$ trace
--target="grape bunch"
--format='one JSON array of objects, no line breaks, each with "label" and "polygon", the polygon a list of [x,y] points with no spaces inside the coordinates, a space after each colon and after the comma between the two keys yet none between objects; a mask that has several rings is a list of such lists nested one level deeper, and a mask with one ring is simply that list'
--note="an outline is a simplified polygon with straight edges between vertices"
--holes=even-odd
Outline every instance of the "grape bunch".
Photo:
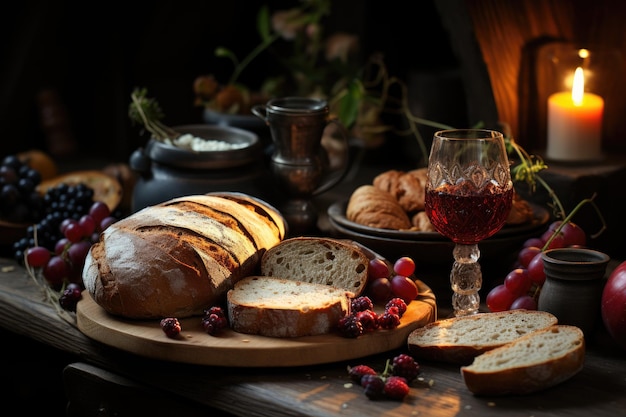
[{"label": "grape bunch", "polygon": [[415,273],[416,265],[412,258],[406,256],[397,259],[391,268],[385,261],[379,258],[370,259],[368,270],[368,285],[366,291],[369,297],[376,303],[384,303],[392,298],[397,297],[401,298],[408,304],[418,296],[418,288],[415,282],[411,277]]},{"label": "grape bunch", "polygon": [[41,176],[39,172],[20,160],[16,155],[9,155],[4,158],[0,165],[0,218],[13,223],[27,223],[36,221],[42,216],[44,204],[42,196],[36,191],[36,187],[41,183]]},{"label": "grape bunch", "polygon": [[538,297],[541,288],[545,281],[546,276],[541,255],[544,250],[567,247],[585,247],[587,239],[586,234],[577,224],[570,222],[564,223],[559,220],[551,223],[548,228],[541,236],[528,239],[523,243],[522,248],[518,254],[515,267],[506,275],[503,282],[491,289],[486,298],[487,306],[491,312],[519,309],[536,310]]},{"label": "grape bunch", "polygon": [[70,217],[61,220],[59,227],[59,236],[52,250],[45,246],[35,244],[19,250],[22,255],[22,263],[34,274],[40,274],[51,289],[59,292],[58,301],[63,310],[76,311],[76,304],[80,299],[84,285],[82,279],[82,272],[87,255],[92,245],[98,238],[99,234],[118,219],[112,216],[108,207],[105,203],[97,201],[90,205],[86,213],[77,220]]}]

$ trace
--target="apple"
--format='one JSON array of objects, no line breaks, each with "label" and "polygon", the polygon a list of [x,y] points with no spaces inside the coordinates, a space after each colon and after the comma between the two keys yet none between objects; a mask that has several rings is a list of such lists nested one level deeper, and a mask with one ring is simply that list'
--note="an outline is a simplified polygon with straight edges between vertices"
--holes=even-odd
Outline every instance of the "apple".
[{"label": "apple", "polygon": [[602,293],[601,306],[601,311],[602,319],[607,330],[620,347],[626,350],[626,260],[617,266],[610,274]]}]

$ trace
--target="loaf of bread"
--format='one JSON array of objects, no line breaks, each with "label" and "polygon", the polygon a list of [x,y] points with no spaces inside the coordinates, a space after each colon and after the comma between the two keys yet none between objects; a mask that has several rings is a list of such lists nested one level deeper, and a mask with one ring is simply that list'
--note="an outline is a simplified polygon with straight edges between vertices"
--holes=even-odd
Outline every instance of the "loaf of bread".
[{"label": "loaf of bread", "polygon": [[578,327],[566,325],[556,325],[545,329],[536,331],[503,346],[476,357],[471,365],[461,367],[461,373],[468,390],[477,395],[498,395],[515,394],[520,395],[527,394],[548,388],[560,383],[572,377],[584,367],[585,343],[583,333]]},{"label": "loaf of bread", "polygon": [[524,310],[510,310],[501,312],[480,313],[473,315],[442,319],[428,324],[411,332],[407,339],[408,349],[417,358],[467,365],[478,355],[504,345],[525,335],[557,324],[557,318],[548,312]]},{"label": "loaf of bread", "polygon": [[285,238],[286,223],[278,211],[267,203],[242,193],[215,193],[176,198],[157,205],[147,207],[113,224],[100,235],[99,241],[93,244],[86,258],[83,273],[83,283],[96,303],[112,314],[135,319],[161,318],[171,316],[180,318],[202,314],[203,310],[219,302],[238,280],[255,272],[264,252]]},{"label": "loaf of bread", "polygon": [[348,202],[346,210],[346,218],[349,220],[359,224],[371,227],[396,230],[405,230],[411,228],[411,222],[407,213],[398,202],[391,194],[372,185],[362,185],[353,192]]},{"label": "loaf of bread", "polygon": [[351,294],[342,289],[326,285],[264,276],[249,276],[237,282],[227,294],[227,310],[231,329],[238,332],[273,337],[293,337],[310,336],[330,333],[336,328],[340,319],[349,313]]},{"label": "loaf of bread", "polygon": [[361,247],[343,240],[321,237],[296,237],[284,240],[264,253],[261,260],[261,275],[333,286],[350,292],[355,296],[360,296],[363,292],[367,283],[369,259]]}]

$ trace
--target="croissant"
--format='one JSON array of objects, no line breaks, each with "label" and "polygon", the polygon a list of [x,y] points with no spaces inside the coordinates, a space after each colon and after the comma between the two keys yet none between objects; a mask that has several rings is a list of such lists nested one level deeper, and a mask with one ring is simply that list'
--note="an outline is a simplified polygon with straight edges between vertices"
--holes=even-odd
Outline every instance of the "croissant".
[{"label": "croissant", "polygon": [[372,185],[362,185],[353,192],[348,202],[346,213],[347,219],[356,223],[371,227],[386,229],[401,230],[411,229],[411,222],[406,212],[394,197],[387,192],[377,188]]},{"label": "croissant", "polygon": [[395,170],[385,171],[374,178],[373,185],[377,188],[387,192],[393,196],[404,210],[409,213],[424,210],[426,175],[426,168],[421,168],[407,172]]}]

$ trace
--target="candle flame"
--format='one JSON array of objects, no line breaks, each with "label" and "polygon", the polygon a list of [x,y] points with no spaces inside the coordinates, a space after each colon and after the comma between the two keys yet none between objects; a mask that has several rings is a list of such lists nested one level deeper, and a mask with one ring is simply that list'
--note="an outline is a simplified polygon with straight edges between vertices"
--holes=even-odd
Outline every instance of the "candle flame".
[{"label": "candle flame", "polygon": [[575,71],[573,84],[572,89],[572,99],[575,105],[579,106],[583,103],[584,89],[584,75],[582,67],[578,67]]}]

